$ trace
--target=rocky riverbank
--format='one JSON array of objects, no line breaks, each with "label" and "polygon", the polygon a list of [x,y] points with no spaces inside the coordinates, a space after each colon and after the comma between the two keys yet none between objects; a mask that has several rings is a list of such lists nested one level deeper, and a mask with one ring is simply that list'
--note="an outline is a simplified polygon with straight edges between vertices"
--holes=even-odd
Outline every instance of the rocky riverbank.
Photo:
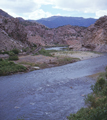
[{"label": "rocky riverbank", "polygon": [[25,66],[30,70],[40,69],[52,67],[64,65],[70,63],[76,62],[80,60],[82,60],[98,57],[102,55],[103,54],[93,52],[89,52],[77,51],[59,51],[57,52],[52,52],[51,55],[53,56],[49,57],[51,56],[37,55],[33,55],[19,56],[19,60],[17,61],[16,62],[16,63],[21,64]]}]

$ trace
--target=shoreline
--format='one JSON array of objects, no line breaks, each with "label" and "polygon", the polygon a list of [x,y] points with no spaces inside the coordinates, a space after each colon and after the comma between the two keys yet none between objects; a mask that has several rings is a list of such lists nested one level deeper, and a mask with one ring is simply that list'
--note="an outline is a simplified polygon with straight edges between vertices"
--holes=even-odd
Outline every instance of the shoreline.
[{"label": "shoreline", "polygon": [[[55,67],[64,65],[76,62],[83,60],[89,59],[97,57],[104,55],[100,53],[101,54],[92,52],[76,51],[59,51],[57,52],[52,52],[51,55],[53,56],[49,57],[51,56],[37,55],[30,55],[18,56],[19,58],[20,59],[16,61],[12,61],[16,64],[22,65],[23,66],[27,68],[27,70],[26,71],[13,73],[7,74],[10,75],[11,75],[19,73],[26,73],[31,71],[38,70],[42,69]],[[4,76],[6,75],[1,75]]]},{"label": "shoreline", "polygon": [[[26,66],[24,67],[33,68],[32,70],[31,71],[33,70],[38,70],[39,68],[41,69],[54,67],[64,65],[71,63],[77,62],[78,61],[85,60],[93,58],[99,57],[103,55],[102,53],[89,52],[83,51],[60,51],[56,52],[53,52],[51,53],[52,57],[48,56],[40,55],[28,55],[19,57],[19,60],[15,62],[17,63]],[[32,67],[36,67],[34,68]],[[36,68],[37,67],[37,69]]]}]

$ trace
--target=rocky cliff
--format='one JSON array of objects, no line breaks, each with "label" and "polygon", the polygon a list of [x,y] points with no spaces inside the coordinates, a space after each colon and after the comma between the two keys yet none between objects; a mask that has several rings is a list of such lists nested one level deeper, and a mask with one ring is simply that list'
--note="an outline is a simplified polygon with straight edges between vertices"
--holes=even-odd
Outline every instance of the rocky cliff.
[{"label": "rocky cliff", "polygon": [[81,41],[84,35],[84,32],[86,28],[84,27],[73,26],[69,25],[56,28],[51,29],[46,27],[43,25],[37,23],[33,23],[29,25],[26,25],[26,29],[28,32],[28,40],[34,43],[40,42],[41,45],[46,46],[62,45],[71,45],[70,41],[75,40],[82,42]]},{"label": "rocky cliff", "polygon": [[[12,17],[8,14],[1,10],[0,14],[3,15],[1,16],[0,17],[0,27],[2,32],[3,30],[6,34],[6,41],[4,42],[5,44],[3,44],[4,48],[10,49],[12,47],[8,47],[6,44],[7,43],[9,43],[9,46],[11,46],[18,47],[18,44],[17,45],[17,46],[14,44],[11,45],[10,39],[14,40],[21,43],[19,47],[22,46],[24,47],[28,46],[28,43],[32,44],[39,44],[43,46],[48,46],[65,45],[70,45],[75,44],[76,46],[80,45],[84,35],[85,27],[81,27],[68,25],[56,28],[50,29],[52,28],[48,28],[45,26],[40,24],[27,21],[22,18],[14,18]],[[2,42],[1,43],[5,40],[4,37],[4,36],[1,31],[1,35],[2,37],[0,38]],[[5,16],[6,14],[6,17],[3,17]],[[79,46],[78,50],[80,48]],[[8,39],[10,40],[7,40]],[[78,45],[77,44],[78,42]],[[2,44],[1,45],[2,47]]]},{"label": "rocky cliff", "polygon": [[0,50],[4,49],[5,50],[9,50],[15,48],[20,48],[20,49],[24,47],[28,47],[27,34],[26,29],[19,23],[18,19],[13,18],[9,17],[4,17],[0,15]]},{"label": "rocky cliff", "polygon": [[0,10],[0,15],[5,17],[8,18],[13,18],[13,17],[1,9]]},{"label": "rocky cliff", "polygon": [[82,50],[90,50],[103,52],[107,52],[107,16],[104,16],[100,18],[95,22],[96,23],[88,27],[86,31],[85,32],[82,43],[83,48],[82,46]]},{"label": "rocky cliff", "polygon": [[[107,52],[107,16],[104,16],[99,19],[93,24],[87,28],[85,27],[74,26],[68,25],[52,29],[40,24],[27,21],[22,18],[18,18],[8,17],[8,14],[4,13],[3,14],[3,10],[0,14],[2,13],[3,16],[0,15],[0,49],[9,50],[16,47],[17,48],[21,49],[24,47],[28,47],[33,44],[37,44],[43,46],[48,46],[65,45],[69,45],[71,49],[76,50],[85,50],[83,51],[89,50],[105,52]],[[4,17],[4,15],[7,15],[7,17]]]}]

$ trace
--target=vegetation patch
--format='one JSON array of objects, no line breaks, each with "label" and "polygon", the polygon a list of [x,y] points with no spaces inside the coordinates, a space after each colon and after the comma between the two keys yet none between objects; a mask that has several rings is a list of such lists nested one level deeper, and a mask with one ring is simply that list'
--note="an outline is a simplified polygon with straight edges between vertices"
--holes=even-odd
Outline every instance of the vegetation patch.
[{"label": "vegetation patch", "polygon": [[19,64],[29,65],[32,66],[36,66],[36,64],[35,63],[25,62],[19,62]]},{"label": "vegetation patch", "polygon": [[88,94],[85,98],[85,102],[87,106],[88,104],[88,108],[82,108],[75,114],[70,114],[70,116],[66,118],[68,118],[70,120],[107,120],[107,78],[106,74],[107,76],[107,70],[106,72],[99,76],[99,78],[97,80],[96,84],[91,86],[91,88],[93,92],[90,94]]},{"label": "vegetation patch", "polygon": [[55,50],[45,50],[43,47],[39,52],[34,55],[39,55],[40,54],[46,56],[54,56],[50,53],[55,52],[57,51]]},{"label": "vegetation patch", "polygon": [[13,52],[9,52],[9,60],[18,60],[19,59],[17,54],[16,54]]},{"label": "vegetation patch", "polygon": [[27,68],[21,65],[17,64],[16,64],[13,62],[11,62],[7,60],[0,60],[0,76],[5,75],[13,74],[14,73],[27,71]]},{"label": "vegetation patch", "polygon": [[19,50],[16,48],[13,49],[9,51],[0,51],[0,54],[10,54],[11,52],[15,54],[19,54],[20,50]]},{"label": "vegetation patch", "polygon": [[58,61],[58,65],[62,65],[70,63],[76,62],[80,60],[79,58],[66,57],[59,57],[57,63]]}]

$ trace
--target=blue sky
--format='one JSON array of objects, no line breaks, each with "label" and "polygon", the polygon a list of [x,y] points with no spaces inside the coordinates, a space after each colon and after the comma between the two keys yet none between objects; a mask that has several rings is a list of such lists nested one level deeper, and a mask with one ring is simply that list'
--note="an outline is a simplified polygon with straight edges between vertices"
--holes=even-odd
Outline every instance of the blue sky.
[{"label": "blue sky", "polygon": [[23,17],[25,19],[31,19],[35,20],[43,18],[45,18],[53,16],[67,16],[76,17],[93,18],[98,18],[102,16],[107,15],[107,0],[96,0],[92,1],[88,0],[1,0],[0,3],[0,9],[1,9],[7,12],[14,17]]}]

